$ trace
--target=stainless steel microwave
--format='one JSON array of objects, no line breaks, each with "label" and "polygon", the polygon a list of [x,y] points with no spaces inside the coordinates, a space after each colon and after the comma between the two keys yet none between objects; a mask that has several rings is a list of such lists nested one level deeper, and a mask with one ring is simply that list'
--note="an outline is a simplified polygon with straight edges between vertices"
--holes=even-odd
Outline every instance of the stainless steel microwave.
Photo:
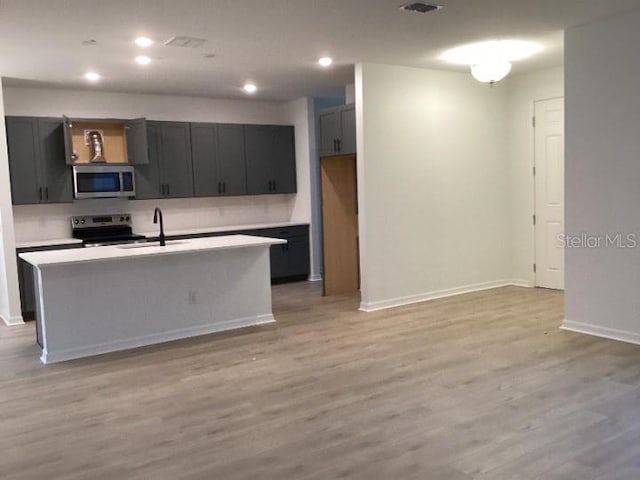
[{"label": "stainless steel microwave", "polygon": [[131,166],[113,166],[103,165],[99,166],[85,165],[73,167],[74,198],[78,199],[95,198],[135,197],[135,181],[134,168]]}]

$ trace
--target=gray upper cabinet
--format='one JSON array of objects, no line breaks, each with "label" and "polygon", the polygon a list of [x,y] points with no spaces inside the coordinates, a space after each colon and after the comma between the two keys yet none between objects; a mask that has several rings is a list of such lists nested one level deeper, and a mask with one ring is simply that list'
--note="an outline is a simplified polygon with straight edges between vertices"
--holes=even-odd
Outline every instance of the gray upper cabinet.
[{"label": "gray upper cabinet", "polygon": [[136,199],[173,198],[192,197],[194,193],[191,151],[190,124],[182,122],[146,122],[148,149],[148,164],[136,166]]},{"label": "gray upper cabinet", "polygon": [[296,193],[297,189],[296,178],[295,145],[294,132],[294,128],[289,126],[275,126],[273,129],[273,139],[274,145],[273,149],[274,155],[273,159],[274,177],[274,187],[275,193]]},{"label": "gray upper cabinet", "polygon": [[319,152],[320,156],[344,155],[356,153],[356,137],[355,104],[351,104],[324,110],[319,113],[318,123],[319,125]]},{"label": "gray upper cabinet", "polygon": [[69,167],[65,164],[65,150],[63,126],[63,119],[38,117],[6,117],[6,123],[13,204],[63,203],[72,201],[72,179]]},{"label": "gray upper cabinet", "polygon": [[79,118],[73,119],[63,116],[64,130],[64,142],[66,163],[71,165],[80,163],[85,165],[89,160],[80,150],[85,150],[85,155],[88,148],[83,139],[83,131],[90,129],[103,130],[105,137],[104,142],[105,156],[107,163],[122,163],[134,165],[148,164],[146,118],[140,118],[128,120],[120,119],[89,119]]},{"label": "gray upper cabinet", "polygon": [[148,142],[147,137],[146,118],[139,118],[137,119],[128,120],[125,122],[125,126],[128,160],[129,164],[136,165],[148,164]]},{"label": "gray upper cabinet", "polygon": [[318,121],[320,134],[319,137],[319,152],[320,156],[326,156],[335,155],[337,152],[337,144],[336,142],[340,134],[340,124],[339,111],[336,109],[329,109],[320,113]]},{"label": "gray upper cabinet", "polygon": [[191,128],[191,137],[195,196],[204,196],[243,195],[247,193],[246,176],[244,130],[242,125],[212,124],[192,123]]},{"label": "gray upper cabinet", "polygon": [[296,193],[295,143],[293,126],[246,125],[245,130],[245,140],[247,175],[247,190],[250,194]]}]

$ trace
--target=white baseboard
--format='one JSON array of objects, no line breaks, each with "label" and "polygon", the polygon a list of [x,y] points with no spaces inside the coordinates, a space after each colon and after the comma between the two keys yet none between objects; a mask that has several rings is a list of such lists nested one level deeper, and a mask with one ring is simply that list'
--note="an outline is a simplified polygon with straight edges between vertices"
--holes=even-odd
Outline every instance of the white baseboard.
[{"label": "white baseboard", "polygon": [[528,288],[532,288],[535,287],[531,280],[525,279],[513,279],[509,281],[509,285]]},{"label": "white baseboard", "polygon": [[251,326],[267,324],[276,322],[272,314],[237,319],[206,325],[173,330],[166,332],[122,340],[51,352],[43,349],[40,359],[45,364],[58,362],[134,348],[192,337]]},{"label": "white baseboard", "polygon": [[311,274],[308,280],[312,282],[321,281],[322,281],[323,278],[322,275],[318,274]]},{"label": "white baseboard", "polygon": [[609,328],[595,325],[572,321],[565,319],[560,328],[563,330],[595,336],[634,344],[640,344],[640,333],[633,332]]},{"label": "white baseboard", "polygon": [[22,315],[12,316],[8,318],[8,319],[1,315],[0,316],[0,317],[4,323],[8,326],[10,326],[21,325],[25,323],[23,318]]},{"label": "white baseboard", "polygon": [[429,292],[408,296],[373,302],[361,302],[359,311],[370,312],[428,301],[441,298],[491,289],[508,286],[530,286],[527,282],[520,280],[499,280],[501,281],[488,282],[469,285],[436,291]]}]

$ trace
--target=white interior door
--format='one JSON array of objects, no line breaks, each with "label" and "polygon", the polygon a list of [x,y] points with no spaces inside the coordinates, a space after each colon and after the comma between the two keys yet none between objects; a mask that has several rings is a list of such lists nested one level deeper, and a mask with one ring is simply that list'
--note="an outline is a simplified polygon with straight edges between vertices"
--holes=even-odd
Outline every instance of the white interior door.
[{"label": "white interior door", "polygon": [[564,251],[560,237],[564,232],[564,99],[558,98],[535,102],[535,252],[535,286],[557,289],[564,289]]}]

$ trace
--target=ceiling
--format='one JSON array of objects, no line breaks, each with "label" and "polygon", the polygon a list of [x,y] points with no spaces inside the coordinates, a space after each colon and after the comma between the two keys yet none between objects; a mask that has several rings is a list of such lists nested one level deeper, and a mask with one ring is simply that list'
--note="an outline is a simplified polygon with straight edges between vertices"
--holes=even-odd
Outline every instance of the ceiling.
[{"label": "ceiling", "polygon": [[[353,65],[359,61],[429,68],[459,70],[464,68],[443,63],[439,57],[443,50],[469,42],[500,38],[517,38],[542,42],[546,50],[532,58],[514,63],[514,73],[562,64],[562,29],[617,13],[640,8],[640,0],[438,0],[443,9],[425,15],[400,11],[401,0],[0,0],[0,73],[8,85],[90,88],[111,91],[156,93],[229,98],[246,98],[241,86],[247,81],[254,81],[260,89],[254,98],[269,100],[294,99],[353,82]],[[204,45],[195,49],[164,46],[163,42],[177,34],[207,39]],[[158,42],[148,49],[137,48],[132,40],[139,35],[149,36]],[[104,76],[100,83],[89,85],[82,74],[93,69]],[[333,57],[335,62],[329,69],[320,68],[315,61],[324,54]],[[155,60],[142,68],[132,59],[143,52]],[[84,40],[96,40],[95,46],[82,46]],[[214,58],[205,58],[204,54],[215,54]]]}]

